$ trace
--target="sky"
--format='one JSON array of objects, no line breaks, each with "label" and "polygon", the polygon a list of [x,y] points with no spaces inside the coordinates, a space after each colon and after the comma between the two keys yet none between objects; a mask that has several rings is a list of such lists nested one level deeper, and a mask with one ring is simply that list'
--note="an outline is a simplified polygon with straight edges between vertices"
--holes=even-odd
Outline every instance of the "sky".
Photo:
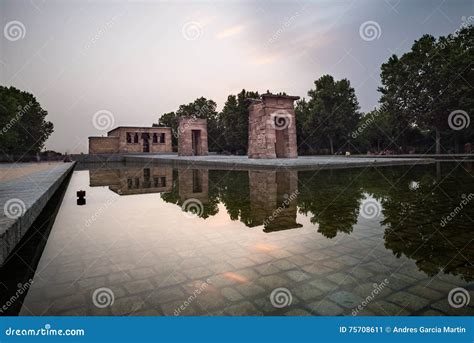
[{"label": "sky", "polygon": [[217,102],[218,109],[222,108],[229,94],[235,94],[242,90],[281,92],[306,98],[308,90],[314,87],[314,81],[325,74],[331,74],[337,79],[348,78],[355,89],[362,111],[371,111],[379,101],[380,67],[393,53],[399,55],[409,50],[414,41],[424,34],[438,36],[453,33],[465,23],[474,21],[474,0],[400,0],[322,1],[100,1],[0,0],[0,86],[12,86],[33,93],[48,114],[47,118],[56,128],[44,148],[67,153],[88,153],[88,136],[101,136],[115,126],[151,126],[163,113],[176,111],[181,104],[186,104],[202,96]]}]

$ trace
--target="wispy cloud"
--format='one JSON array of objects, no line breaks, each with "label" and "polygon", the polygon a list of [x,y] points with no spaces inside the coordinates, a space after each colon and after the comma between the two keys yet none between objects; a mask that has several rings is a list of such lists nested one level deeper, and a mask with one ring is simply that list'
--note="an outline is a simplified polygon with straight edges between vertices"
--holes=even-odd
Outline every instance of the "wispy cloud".
[{"label": "wispy cloud", "polygon": [[222,39],[228,38],[239,34],[245,29],[245,26],[243,25],[238,25],[226,29],[217,33],[215,38]]},{"label": "wispy cloud", "polygon": [[310,34],[302,35],[297,39],[290,40],[288,39],[280,39],[270,44],[264,44],[260,47],[252,51],[253,58],[252,59],[252,63],[259,65],[270,64],[285,59],[291,59],[294,63],[294,59],[299,57],[305,54],[312,53],[317,50],[324,48],[333,42],[337,38],[329,34],[324,35]]}]

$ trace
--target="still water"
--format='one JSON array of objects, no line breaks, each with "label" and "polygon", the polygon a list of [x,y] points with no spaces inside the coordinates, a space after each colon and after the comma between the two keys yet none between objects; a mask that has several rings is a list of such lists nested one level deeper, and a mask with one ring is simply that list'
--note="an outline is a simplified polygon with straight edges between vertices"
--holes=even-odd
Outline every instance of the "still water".
[{"label": "still water", "polygon": [[[173,169],[167,166],[99,165],[74,172],[20,312],[24,315],[438,315],[474,315],[474,172],[470,163],[438,165],[309,171],[236,171],[197,169]],[[470,303],[452,306],[449,292],[458,286],[463,288],[461,296],[471,298]],[[86,205],[78,206],[76,194],[80,190],[86,191]]]}]

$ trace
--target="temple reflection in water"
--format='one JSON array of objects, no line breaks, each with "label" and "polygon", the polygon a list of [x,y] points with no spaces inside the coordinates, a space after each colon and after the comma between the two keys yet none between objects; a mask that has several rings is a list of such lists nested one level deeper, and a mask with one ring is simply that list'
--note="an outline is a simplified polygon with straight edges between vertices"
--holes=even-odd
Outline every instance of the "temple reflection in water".
[{"label": "temple reflection in water", "polygon": [[[356,230],[368,225],[380,227],[386,247],[398,258],[403,255],[416,261],[418,268],[430,276],[442,271],[449,274],[462,276],[466,280],[474,280],[473,268],[468,261],[474,260],[474,249],[466,244],[471,236],[471,222],[474,217],[474,201],[468,203],[464,209],[444,226],[438,225],[470,194],[466,189],[473,189],[472,164],[458,164],[458,168],[446,176],[439,165],[433,170],[425,166],[414,167],[408,173],[400,168],[371,169],[362,172],[358,170],[290,171],[259,170],[235,171],[181,168],[175,170],[170,166],[122,166],[115,168],[103,168],[89,171],[91,186],[108,186],[110,190],[120,195],[159,193],[163,201],[181,206],[189,199],[198,200],[202,205],[202,211],[197,215],[204,220],[219,213],[219,204],[224,206],[230,219],[234,221],[238,220],[250,228],[263,227],[263,231],[269,233],[303,227],[296,219],[306,217],[305,225],[314,225],[315,232],[330,240],[340,234],[350,235]],[[377,217],[368,220],[361,215],[361,205],[368,195],[380,205],[380,212]],[[348,178],[353,181],[349,184],[342,181]]]},{"label": "temple reflection in water", "polygon": [[205,169],[194,169],[182,168],[178,170],[179,190],[179,196],[181,201],[183,202],[189,199],[196,199],[203,204],[207,204],[209,201],[209,170]]},{"label": "temple reflection in water", "polygon": [[303,226],[296,222],[297,211],[298,179],[298,175],[297,171],[249,171],[249,182],[251,215],[254,225],[264,225],[264,231],[269,232],[297,228]]},{"label": "temple reflection in water", "polygon": [[120,195],[127,195],[151,193],[158,193],[169,192],[172,190],[173,178],[173,173],[170,167],[129,167],[125,168],[113,169],[105,168],[90,171],[90,186],[108,186],[110,190]]}]

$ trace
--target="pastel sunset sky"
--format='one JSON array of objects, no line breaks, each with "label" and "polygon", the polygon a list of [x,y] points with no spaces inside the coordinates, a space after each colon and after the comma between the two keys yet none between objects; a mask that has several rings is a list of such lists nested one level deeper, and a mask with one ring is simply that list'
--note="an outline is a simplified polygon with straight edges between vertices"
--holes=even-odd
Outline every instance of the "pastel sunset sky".
[{"label": "pastel sunset sky", "polygon": [[[414,40],[427,33],[437,36],[455,32],[474,12],[474,1],[464,0],[442,1],[377,0],[367,1],[139,1],[96,1],[0,0],[0,22],[2,29],[0,44],[0,85],[13,86],[33,93],[49,114],[47,118],[54,123],[55,129],[45,148],[68,153],[87,152],[87,136],[106,134],[93,125],[93,115],[102,109],[112,113],[114,125],[150,126],[163,113],[176,110],[180,104],[188,103],[201,96],[215,100],[220,110],[228,95],[238,93],[241,89],[278,92],[306,97],[315,80],[324,74],[331,74],[337,79],[348,78],[356,91],[363,112],[377,106],[380,66],[393,54],[401,54],[409,50]],[[20,23],[20,39],[7,39],[7,25],[13,21]]]}]

